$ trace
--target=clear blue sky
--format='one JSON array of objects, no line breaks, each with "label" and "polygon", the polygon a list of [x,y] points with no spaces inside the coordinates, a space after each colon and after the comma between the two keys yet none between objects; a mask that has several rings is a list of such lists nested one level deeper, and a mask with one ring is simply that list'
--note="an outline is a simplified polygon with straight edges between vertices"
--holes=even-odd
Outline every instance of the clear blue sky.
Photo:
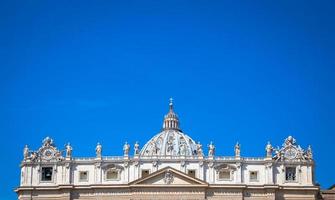
[{"label": "clear blue sky", "polygon": [[334,160],[333,154],[335,123],[334,65],[335,35],[334,21],[335,17],[333,1],[154,1],[28,1],[9,0],[0,2],[0,131],[2,138],[0,147],[3,161],[1,165],[0,192],[3,199],[16,199],[16,194],[11,190],[19,184],[20,173],[19,164],[22,158],[22,149],[26,143],[33,149],[38,149],[44,136],[52,136],[61,149],[68,140],[72,144],[75,156],[94,156],[94,148],[98,141],[103,144],[103,155],[121,155],[123,142],[127,141],[132,144],[137,140],[142,145],[161,129],[163,115],[168,111],[168,100],[171,95],[175,100],[175,110],[179,115],[183,131],[205,145],[214,140],[219,155],[232,155],[234,143],[241,142],[242,156],[262,156],[268,139],[274,146],[281,145],[287,135],[293,135],[304,149],[310,143],[314,150],[316,165],[316,181],[326,188],[335,183]]}]

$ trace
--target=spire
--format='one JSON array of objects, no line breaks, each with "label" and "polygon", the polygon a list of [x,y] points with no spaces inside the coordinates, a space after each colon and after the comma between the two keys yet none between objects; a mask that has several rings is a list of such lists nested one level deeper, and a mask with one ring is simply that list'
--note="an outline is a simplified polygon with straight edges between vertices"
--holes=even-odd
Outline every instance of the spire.
[{"label": "spire", "polygon": [[169,112],[165,115],[163,125],[163,129],[166,130],[174,129],[176,130],[180,130],[179,127],[179,121],[178,116],[174,113],[173,108],[173,98],[170,98],[169,107]]}]

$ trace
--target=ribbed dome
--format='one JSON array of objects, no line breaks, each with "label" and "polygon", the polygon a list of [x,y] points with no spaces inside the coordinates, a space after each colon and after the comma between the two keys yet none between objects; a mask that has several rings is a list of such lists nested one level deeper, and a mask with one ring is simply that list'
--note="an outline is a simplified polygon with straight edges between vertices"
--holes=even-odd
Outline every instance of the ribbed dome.
[{"label": "ribbed dome", "polygon": [[173,104],[172,99],[170,99],[169,110],[168,114],[165,115],[163,124],[163,128],[162,132],[161,132],[156,135],[145,144],[140,153],[140,156],[188,156],[197,155],[196,148],[197,150],[196,144],[192,138],[182,132],[179,127],[179,120],[177,114],[174,113],[173,108]]}]

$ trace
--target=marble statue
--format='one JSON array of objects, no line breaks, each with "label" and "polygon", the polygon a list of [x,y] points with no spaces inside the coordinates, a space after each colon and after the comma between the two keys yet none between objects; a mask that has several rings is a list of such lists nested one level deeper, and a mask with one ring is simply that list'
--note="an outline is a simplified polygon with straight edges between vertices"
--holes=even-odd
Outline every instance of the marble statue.
[{"label": "marble statue", "polygon": [[208,156],[214,156],[215,152],[215,147],[213,143],[214,142],[209,142],[211,143],[207,146],[209,147]]},{"label": "marble statue", "polygon": [[172,154],[172,152],[174,148],[173,149],[173,144],[174,136],[171,135],[169,138],[168,143],[167,141],[168,148],[167,146],[167,151],[171,156]]},{"label": "marble statue", "polygon": [[269,143],[271,142],[268,142],[265,149],[266,151],[266,157],[269,157],[267,158],[272,157],[273,148],[271,144]]},{"label": "marble statue", "polygon": [[49,147],[50,146],[54,146],[53,138],[52,140],[50,137],[46,137],[43,141],[43,146]]},{"label": "marble statue", "polygon": [[240,144],[237,142],[235,146],[235,157],[240,157]]},{"label": "marble statue", "polygon": [[306,152],[306,158],[311,160],[312,158],[313,160],[313,154],[312,150],[311,145],[309,145]]},{"label": "marble statue", "polygon": [[186,144],[185,143],[181,143],[179,148],[180,150],[180,155],[186,155],[186,149],[187,151],[186,147]]},{"label": "marble statue", "polygon": [[156,142],[155,144],[152,140],[151,144],[152,148],[151,149],[151,155],[157,155],[158,151],[158,146],[157,148]]},{"label": "marble statue", "polygon": [[140,153],[139,146],[139,144],[137,140],[136,143],[134,145],[134,155],[138,155]]},{"label": "marble statue", "polygon": [[200,142],[198,142],[197,145],[197,155],[199,156],[203,156],[202,146]]},{"label": "marble statue", "polygon": [[123,147],[124,155],[128,155],[129,154],[130,146],[126,141]]},{"label": "marble statue", "polygon": [[66,146],[66,157],[69,158],[72,156],[72,150],[73,150],[69,142]]},{"label": "marble statue", "polygon": [[288,136],[285,141],[283,145],[286,145],[287,146],[296,144],[296,140],[291,136]]},{"label": "marble statue", "polygon": [[25,145],[23,152],[24,160],[28,159],[29,155],[29,150],[28,145]]},{"label": "marble statue", "polygon": [[95,151],[96,149],[96,157],[101,158],[102,150],[102,145],[98,142]]},{"label": "marble statue", "polygon": [[32,152],[31,157],[30,155],[30,160],[33,161],[35,161],[36,160],[38,156],[37,152]]}]

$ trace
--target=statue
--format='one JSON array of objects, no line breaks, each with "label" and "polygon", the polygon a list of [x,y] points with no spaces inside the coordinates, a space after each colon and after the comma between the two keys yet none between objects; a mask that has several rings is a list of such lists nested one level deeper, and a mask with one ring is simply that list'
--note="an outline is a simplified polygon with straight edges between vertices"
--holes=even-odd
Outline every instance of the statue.
[{"label": "statue", "polygon": [[237,142],[235,146],[235,157],[240,157],[240,144]]},{"label": "statue", "polygon": [[276,160],[280,160],[282,157],[283,156],[278,146],[275,150],[275,156]]},{"label": "statue", "polygon": [[172,135],[170,135],[167,143],[168,144],[167,151],[171,156],[172,154],[172,152],[174,148],[173,149],[173,144],[174,136]]},{"label": "statue", "polygon": [[214,156],[215,152],[215,147],[213,143],[211,141],[209,145],[208,144],[209,149],[208,156]]},{"label": "statue", "polygon": [[35,161],[37,158],[38,157],[37,152],[32,152],[31,157],[30,155],[30,160],[33,161]]},{"label": "statue", "polygon": [[52,140],[50,137],[46,137],[43,141],[43,146],[49,147],[50,146],[54,146],[53,138]]},{"label": "statue", "polygon": [[307,150],[306,153],[306,158],[312,160],[313,159],[313,155],[311,145],[309,145]]},{"label": "statue", "polygon": [[180,155],[186,155],[186,150],[187,152],[186,145],[185,143],[181,143],[180,146]]},{"label": "statue", "polygon": [[156,142],[155,144],[152,140],[151,143],[151,154],[153,155],[157,155],[159,150],[156,144]]},{"label": "statue", "polygon": [[199,156],[203,156],[202,147],[202,146],[199,141],[197,144],[197,155]]},{"label": "statue", "polygon": [[73,150],[71,146],[70,147],[70,143],[69,142],[66,146],[66,157],[69,158],[72,156],[72,150]]},{"label": "statue", "polygon": [[56,161],[61,161],[65,158],[62,157],[62,153],[60,151],[56,151],[55,154],[55,158],[58,160]]},{"label": "statue", "polygon": [[265,149],[266,151],[266,157],[270,158],[271,157],[272,157],[273,148],[269,141],[268,142]]},{"label": "statue", "polygon": [[29,150],[28,145],[25,145],[23,152],[24,161],[25,160],[27,160],[29,156]]},{"label": "statue", "polygon": [[139,148],[139,144],[136,140],[136,142],[134,146],[134,155],[138,155],[140,151]]},{"label": "statue", "polygon": [[126,141],[123,147],[124,155],[127,155],[128,157],[130,146]]},{"label": "statue", "polygon": [[292,136],[288,136],[288,138],[286,138],[285,143],[286,146],[293,145],[297,142],[296,141]]},{"label": "statue", "polygon": [[101,158],[102,151],[102,147],[100,143],[98,142],[95,151],[96,149],[96,157]]}]

